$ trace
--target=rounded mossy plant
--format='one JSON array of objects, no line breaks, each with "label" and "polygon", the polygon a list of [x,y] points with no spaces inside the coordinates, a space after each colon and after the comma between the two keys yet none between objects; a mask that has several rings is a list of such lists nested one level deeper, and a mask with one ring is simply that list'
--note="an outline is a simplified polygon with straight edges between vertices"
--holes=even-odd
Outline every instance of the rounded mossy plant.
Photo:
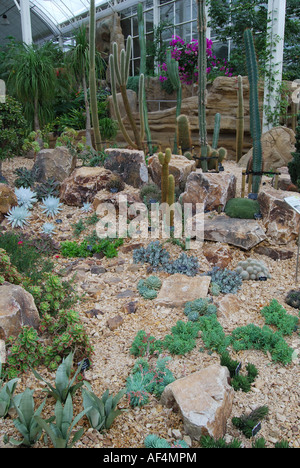
[{"label": "rounded mossy plant", "polygon": [[260,206],[258,201],[246,198],[231,198],[227,203],[225,207],[225,211],[226,215],[232,218],[249,219],[254,219],[256,214],[260,214]]}]

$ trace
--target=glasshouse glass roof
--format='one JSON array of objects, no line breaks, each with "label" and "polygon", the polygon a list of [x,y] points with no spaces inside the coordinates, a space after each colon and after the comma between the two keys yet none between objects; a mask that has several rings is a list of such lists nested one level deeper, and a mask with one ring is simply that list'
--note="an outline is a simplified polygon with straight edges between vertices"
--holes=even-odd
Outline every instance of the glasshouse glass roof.
[{"label": "glasshouse glass roof", "polygon": [[[72,22],[77,17],[86,16],[90,4],[89,0],[30,0],[30,5],[32,29],[32,35],[33,41],[38,41],[46,38],[57,37],[61,34],[61,25]],[[18,0],[0,0],[0,44],[4,44],[8,37],[12,36],[21,41],[22,37],[21,23],[20,6]],[[96,6],[109,3],[105,0],[97,0]]]}]

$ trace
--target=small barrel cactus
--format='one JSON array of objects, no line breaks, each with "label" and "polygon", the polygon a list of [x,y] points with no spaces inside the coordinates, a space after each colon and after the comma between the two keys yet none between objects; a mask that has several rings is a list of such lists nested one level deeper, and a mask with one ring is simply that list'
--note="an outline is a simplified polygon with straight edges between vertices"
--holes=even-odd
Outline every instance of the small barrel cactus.
[{"label": "small barrel cactus", "polygon": [[243,280],[258,280],[264,278],[269,278],[271,277],[268,269],[266,265],[263,261],[253,259],[249,259],[242,261],[239,262],[237,267],[235,271],[238,272],[241,276]]}]

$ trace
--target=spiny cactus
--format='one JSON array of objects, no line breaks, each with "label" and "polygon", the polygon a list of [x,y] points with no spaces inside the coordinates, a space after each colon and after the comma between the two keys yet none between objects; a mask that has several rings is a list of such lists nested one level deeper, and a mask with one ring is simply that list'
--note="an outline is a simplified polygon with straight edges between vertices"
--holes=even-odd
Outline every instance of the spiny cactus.
[{"label": "spiny cactus", "polygon": [[[181,112],[182,96],[182,87],[179,74],[178,63],[174,58],[171,58],[171,51],[169,48],[166,53],[167,73],[173,87],[176,90],[177,94],[176,117],[177,120]],[[175,126],[175,131],[174,146],[173,151],[175,155],[178,151],[178,145],[177,126]]]},{"label": "spiny cactus", "polygon": [[184,156],[186,152],[190,152],[192,149],[192,145],[191,132],[189,120],[187,116],[183,114],[182,114],[177,117],[177,139],[178,147],[180,147],[183,155],[184,153]]},{"label": "spiny cactus", "polygon": [[172,153],[170,148],[167,148],[164,155],[161,151],[158,155],[158,158],[161,165],[162,165],[161,186],[161,200],[162,204],[167,202],[167,197],[169,180],[169,164],[171,160]]},{"label": "spiny cactus", "polygon": [[[132,37],[128,35],[126,49],[122,49],[120,53],[120,60],[119,57],[118,45],[115,41],[112,46],[113,52],[109,58],[109,62],[111,82],[111,89],[112,93],[114,110],[121,130],[126,141],[129,145],[137,149],[143,150],[143,144],[140,133],[137,127],[129,102],[126,88],[129,75],[130,61],[132,46]],[[117,99],[117,89],[116,91],[117,84],[119,86],[127,116],[134,135],[134,142],[130,137],[123,123]],[[143,115],[143,110],[140,108],[140,116]]]},{"label": "spiny cactus", "polygon": [[239,74],[238,79],[238,107],[237,111],[236,134],[236,162],[238,162],[241,158],[243,154],[243,150],[244,128],[244,108],[243,85],[243,78]]},{"label": "spiny cactus", "polygon": [[217,149],[218,148],[218,144],[220,129],[221,117],[220,113],[218,113],[215,115],[214,128],[213,139],[212,143],[212,147],[213,149]]},{"label": "spiny cactus", "polygon": [[250,29],[246,29],[244,33],[244,37],[246,54],[246,58],[249,82],[250,86],[250,129],[253,142],[253,178],[252,189],[253,193],[258,194],[261,180],[262,162],[261,126],[261,123],[259,107],[258,86],[258,67],[252,32]]},{"label": "spiny cactus", "polygon": [[173,227],[174,225],[174,210],[172,207],[175,201],[175,180],[173,175],[169,175],[168,179],[168,183],[167,202],[168,203],[170,210],[170,226]]},{"label": "spiny cactus", "polygon": [[[142,109],[143,115],[143,122],[147,139],[148,148],[150,155],[153,152],[152,147],[151,131],[150,130],[148,120],[148,114],[146,98],[144,88],[144,77],[146,73],[146,37],[144,27],[143,4],[139,3],[137,8],[138,26],[139,37],[140,51],[140,78],[143,74],[143,83],[140,82],[139,86],[140,100],[140,113]],[[142,87],[142,92],[140,91]]]},{"label": "spiny cactus", "polygon": [[95,0],[91,0],[90,5],[90,17],[89,40],[89,71],[90,96],[90,100],[92,119],[93,127],[94,131],[95,147],[96,151],[101,151],[102,147],[100,130],[98,114],[97,93],[96,75],[95,68],[95,45],[96,23],[96,15]]}]

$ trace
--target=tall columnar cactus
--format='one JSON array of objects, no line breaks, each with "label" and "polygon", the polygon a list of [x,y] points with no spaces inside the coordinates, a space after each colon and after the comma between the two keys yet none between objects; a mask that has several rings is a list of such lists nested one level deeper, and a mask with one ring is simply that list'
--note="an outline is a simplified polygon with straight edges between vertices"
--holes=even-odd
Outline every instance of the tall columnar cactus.
[{"label": "tall columnar cactus", "polygon": [[[140,51],[140,75],[146,75],[146,39],[144,28],[143,3],[139,3],[137,8],[138,26],[139,37]],[[145,92],[143,90],[143,96],[142,105],[144,124],[146,134],[149,153],[152,154],[153,150],[152,145],[151,133],[148,121],[148,114],[146,98]],[[139,93],[141,89],[139,86]],[[141,114],[141,108],[140,111]]]},{"label": "tall columnar cactus", "polygon": [[[198,87],[198,109],[199,131],[201,154],[200,152],[201,157],[205,158],[208,156],[207,139],[206,112],[206,89],[207,81],[206,74],[207,66],[206,43],[206,16],[205,12],[206,0],[197,0],[197,16],[198,38]],[[204,158],[202,167],[205,173],[207,170],[207,162]]]},{"label": "tall columnar cactus", "polygon": [[[169,48],[166,53],[167,73],[173,87],[176,90],[177,94],[176,117],[176,120],[181,113],[182,95],[182,87],[180,79],[178,67],[178,63],[175,59],[171,58],[171,51]],[[178,151],[178,142],[177,129],[177,125],[175,125],[175,131],[174,146],[173,151],[176,155]]]},{"label": "tall columnar cactus", "polygon": [[[142,150],[143,148],[143,143],[140,131],[139,131],[130,106],[127,94],[127,83],[129,75],[130,61],[132,46],[132,37],[128,35],[126,49],[122,49],[120,53],[120,58],[119,60],[118,46],[116,42],[113,43],[113,53],[110,55],[109,60],[111,83],[111,88],[113,99],[113,103],[115,112],[120,128],[127,143],[134,148]],[[117,98],[116,84],[120,85],[119,86],[123,101],[125,110],[129,120],[130,125],[132,129],[134,137],[134,143],[125,128],[121,116]]]},{"label": "tall columnar cactus", "polygon": [[158,158],[161,165],[162,165],[161,182],[161,202],[163,203],[167,203],[168,190],[169,182],[169,165],[171,158],[172,154],[170,148],[167,148],[164,155],[161,151],[158,155]]},{"label": "tall columnar cactus", "polygon": [[215,116],[214,129],[212,145],[213,150],[218,148],[218,144],[220,129],[221,116],[218,112]]},{"label": "tall columnar cactus", "polygon": [[253,177],[252,190],[254,194],[258,194],[261,180],[262,164],[262,155],[261,132],[261,125],[259,108],[258,85],[258,67],[252,32],[250,29],[246,29],[244,33],[244,37],[246,52],[246,58],[249,82],[250,84],[250,128],[253,141]]},{"label": "tall columnar cactus", "polygon": [[95,30],[96,26],[95,9],[95,0],[91,0],[90,5],[90,17],[89,40],[89,62],[90,70],[89,74],[90,94],[90,103],[92,119],[93,127],[94,134],[95,146],[96,151],[101,151],[102,147],[100,130],[99,125],[97,95],[96,75],[95,68]]},{"label": "tall columnar cactus", "polygon": [[192,149],[192,145],[191,132],[189,120],[187,116],[183,114],[182,114],[177,117],[177,139],[178,147],[182,147],[181,148],[183,154],[188,151],[189,153]]},{"label": "tall columnar cactus", "polygon": [[170,208],[170,226],[173,227],[174,225],[174,208],[172,208],[173,203],[174,205],[175,199],[175,179],[173,175],[169,175],[168,180],[168,181],[167,202]]},{"label": "tall columnar cactus", "polygon": [[244,131],[244,108],[243,85],[243,78],[239,74],[238,79],[238,106],[237,111],[236,134],[236,162],[238,162],[241,158],[243,154]]}]

